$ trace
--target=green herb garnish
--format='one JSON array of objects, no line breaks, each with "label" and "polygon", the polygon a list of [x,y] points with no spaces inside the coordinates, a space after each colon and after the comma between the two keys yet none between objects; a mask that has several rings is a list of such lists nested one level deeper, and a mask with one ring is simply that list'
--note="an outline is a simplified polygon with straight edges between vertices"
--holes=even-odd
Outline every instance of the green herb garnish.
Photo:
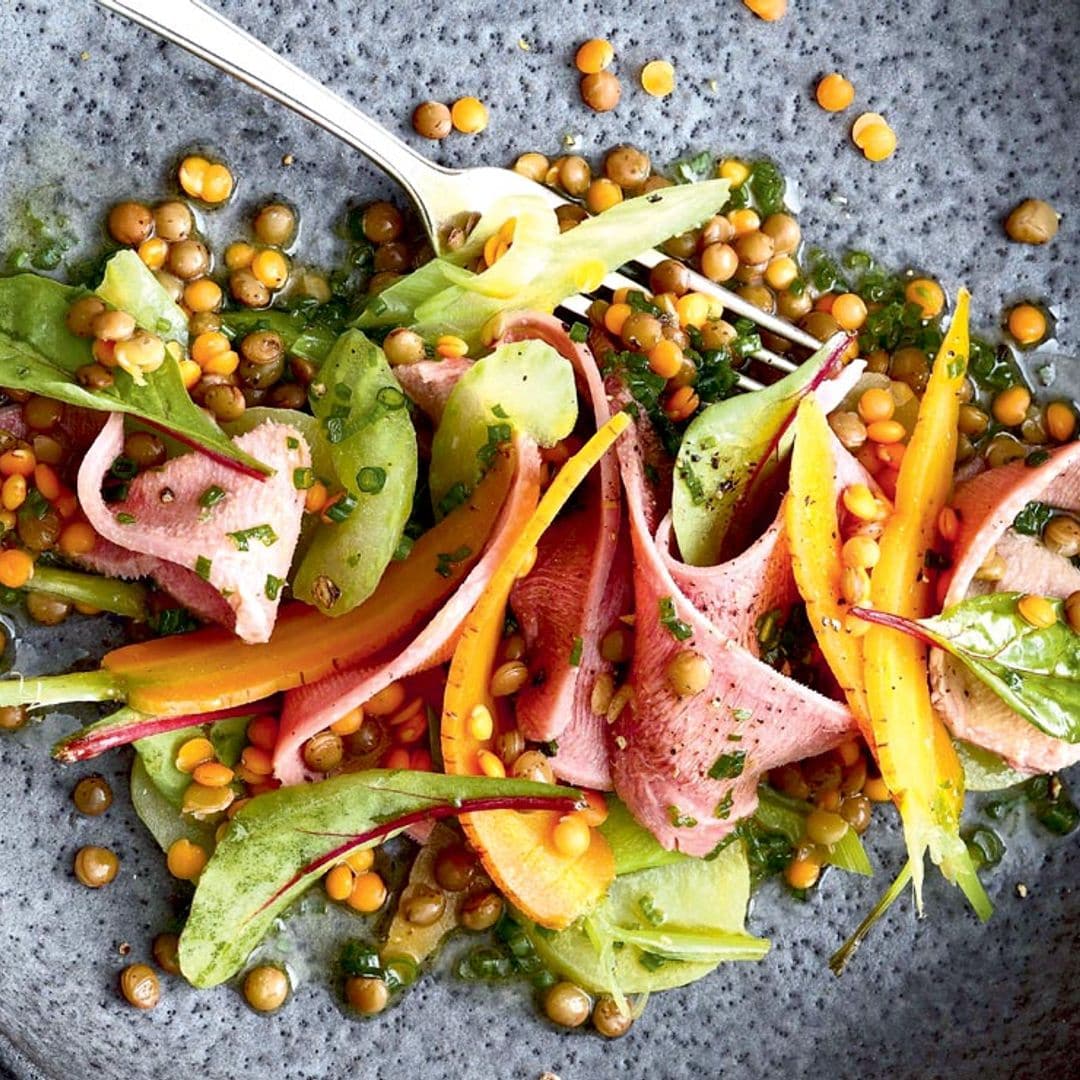
[{"label": "green herb garnish", "polygon": [[239,551],[248,551],[250,541],[255,540],[260,542],[267,547],[271,546],[278,541],[278,536],[270,524],[261,524],[250,528],[227,534]]},{"label": "green herb garnish", "polygon": [[693,631],[689,624],[678,618],[673,598],[669,596],[660,598],[659,603],[659,617],[661,623],[676,640],[681,641],[687,640],[693,635]]}]

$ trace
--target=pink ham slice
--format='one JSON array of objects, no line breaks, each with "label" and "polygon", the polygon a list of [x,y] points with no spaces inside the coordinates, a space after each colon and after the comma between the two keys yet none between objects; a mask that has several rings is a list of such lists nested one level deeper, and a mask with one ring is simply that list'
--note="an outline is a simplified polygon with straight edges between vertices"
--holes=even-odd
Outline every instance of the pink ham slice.
[{"label": "pink ham slice", "polygon": [[[233,610],[214,587],[190,570],[156,557],[127,550],[98,535],[92,551],[73,559],[82,568],[110,577],[128,580],[148,578],[185,607],[203,619],[232,627],[236,621]],[[81,455],[99,434],[107,419],[105,413],[64,405],[57,427],[72,449]],[[0,408],[0,429],[24,440],[30,434],[20,405],[14,404]]]},{"label": "pink ham slice", "polygon": [[[582,509],[563,514],[539,542],[534,569],[515,586],[510,600],[527,645],[534,682],[514,700],[519,728],[528,739],[557,742],[557,751],[549,761],[556,776],[572,784],[606,790],[611,788],[606,720],[590,706],[596,678],[613,673],[613,665],[600,655],[601,638],[629,611],[631,596],[628,545],[623,537],[621,485],[617,463],[611,455],[604,455],[580,501]],[[573,365],[582,395],[591,405],[596,426],[601,427],[611,415],[601,376],[590,348],[572,341],[562,322],[551,316],[525,312],[504,317],[500,343],[536,339],[548,344]]]},{"label": "pink ham slice", "polygon": [[471,367],[473,361],[463,357],[419,362],[395,367],[394,373],[404,392],[432,421],[437,426],[440,421],[446,401],[461,375]]},{"label": "pink ham slice", "polygon": [[[1047,462],[1032,469],[1022,461],[981,473],[958,488],[953,504],[960,518],[960,533],[954,546],[954,564],[943,607],[948,607],[970,595],[991,591],[1014,591],[1063,597],[1080,588],[1080,570],[1067,559],[1047,549],[1036,537],[1023,536],[1010,529],[1015,518],[1030,501],[1039,501],[1080,514],[1080,442],[1057,450]],[[957,662],[938,650],[932,651],[930,666],[935,704],[955,736],[1000,754],[1016,770],[1035,772],[1052,772],[1080,761],[1080,746],[1046,735],[1017,714]],[[993,585],[975,580],[977,570],[996,549],[1007,565],[1004,577]]]},{"label": "pink ham slice", "polygon": [[[650,499],[642,464],[641,420],[630,437],[625,435],[617,446],[627,498],[635,562],[636,646],[630,678],[635,698],[615,721],[612,771],[615,789],[634,814],[666,847],[701,856],[710,852],[757,803],[757,781],[769,769],[831,749],[857,732],[854,720],[847,708],[789,679],[758,659],[746,644],[746,619],[729,616],[726,622],[714,622],[694,603],[673,577],[670,558],[654,537],[646,509]],[[690,649],[709,660],[712,673],[705,691],[685,699],[673,692],[666,673],[674,657]],[[773,557],[780,539],[767,535],[762,543],[718,570],[714,576],[732,582],[751,581]],[[767,584],[760,596],[752,591],[744,597],[749,611],[758,613],[776,598],[776,588]],[[690,633],[680,641],[661,619],[662,604]],[[728,607],[717,607],[715,579],[707,592],[715,598],[709,608],[718,619]]]},{"label": "pink ham slice", "polygon": [[202,619],[231,628],[235,625],[235,612],[214,586],[200,577],[192,570],[160,558],[128,550],[99,535],[91,551],[74,559],[83,568],[109,577],[130,580],[148,578],[184,607]]},{"label": "pink ham slice", "polygon": [[[300,530],[305,493],[294,485],[294,470],[310,466],[310,452],[300,433],[285,424],[265,423],[236,439],[237,446],[275,469],[274,476],[257,479],[226,470],[198,451],[175,458],[160,469],[143,472],[131,483],[127,497],[120,503],[105,504],[100,483],[123,448],[123,416],[113,413],[83,460],[78,477],[78,499],[90,523],[103,538],[131,552],[160,559],[186,570],[195,570],[215,588],[233,612],[235,633],[244,640],[255,643],[268,641],[276,618],[281,584],[287,575]],[[214,485],[225,493],[211,508],[199,502]]]},{"label": "pink ham slice", "polygon": [[520,439],[517,444],[517,466],[512,484],[483,555],[462,582],[452,597],[408,645],[394,647],[385,658],[364,668],[342,671],[286,694],[274,758],[275,775],[285,784],[301,783],[314,777],[304,765],[300,750],[306,740],[370,698],[391,683],[429,669],[450,659],[460,628],[538,502],[540,487],[540,457],[535,445]]}]

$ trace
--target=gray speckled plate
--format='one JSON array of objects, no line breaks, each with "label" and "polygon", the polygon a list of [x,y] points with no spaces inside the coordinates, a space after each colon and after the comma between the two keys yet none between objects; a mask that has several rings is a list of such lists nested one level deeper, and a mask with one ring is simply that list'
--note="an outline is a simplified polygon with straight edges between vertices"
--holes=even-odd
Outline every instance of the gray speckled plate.
[{"label": "gray speckled plate", "polygon": [[[72,784],[90,768],[62,769],[49,761],[46,748],[73,720],[53,714],[26,732],[0,740],[0,1061],[17,1077],[417,1077],[584,1078],[801,1075],[917,1077],[1072,1073],[1080,994],[1073,975],[1080,923],[1074,842],[1026,837],[1017,823],[1006,824],[1008,854],[987,882],[998,911],[982,929],[957,895],[932,876],[922,922],[903,899],[840,981],[828,974],[825,960],[883,888],[902,858],[895,828],[874,828],[871,846],[879,874],[871,883],[831,873],[805,905],[768,891],[755,902],[752,927],[775,942],[762,965],[728,967],[692,988],[658,996],[628,1037],[616,1043],[552,1030],[537,1020],[526,993],[426,977],[401,1009],[362,1026],[344,1017],[317,971],[277,1017],[256,1017],[227,989],[201,994],[168,979],[161,1007],[145,1016],[119,1002],[115,988],[123,942],[138,959],[170,917],[171,880],[124,794],[124,754],[103,761],[118,798],[104,819],[78,819],[68,799]],[[781,24],[761,24],[736,0],[684,5],[506,0],[368,4],[355,0],[230,0],[220,6],[249,29],[401,132],[417,100],[476,92],[491,105],[491,128],[480,137],[451,137],[436,150],[442,161],[503,163],[527,148],[557,153],[566,134],[589,154],[628,137],[662,160],[702,147],[773,154],[802,188],[804,234],[836,250],[853,244],[972,287],[977,320],[992,327],[1004,301],[1024,294],[1052,301],[1064,354],[1075,351],[1080,329],[1072,310],[1080,165],[1080,3],[1030,0],[795,0]],[[242,174],[236,214],[265,192],[286,192],[303,207],[307,251],[327,255],[326,228],[346,201],[386,190],[369,168],[326,135],[82,0],[0,0],[0,192],[9,205],[30,187],[55,184],[76,223],[92,241],[104,201],[161,190],[173,155],[195,143],[218,147]],[[613,38],[624,83],[624,102],[614,114],[594,116],[580,104],[570,60],[576,42],[598,34]],[[1015,201],[1030,194],[1045,197],[1066,215],[1057,241],[1043,250],[1006,244],[999,221]],[[20,653],[22,670],[52,670],[101,648],[102,623],[73,621]],[[885,112],[899,133],[900,151],[890,163],[870,166],[847,142],[847,124],[862,107]],[[86,842],[107,842],[122,856],[120,880],[101,893],[87,893],[70,875],[72,852]],[[815,77],[838,67],[858,86],[857,108],[847,119],[822,113],[810,96]],[[664,103],[647,98],[635,84],[640,64],[662,55],[677,61],[678,91]],[[1058,362],[1061,390],[1080,389],[1073,361]],[[215,215],[211,234],[228,235]]]}]

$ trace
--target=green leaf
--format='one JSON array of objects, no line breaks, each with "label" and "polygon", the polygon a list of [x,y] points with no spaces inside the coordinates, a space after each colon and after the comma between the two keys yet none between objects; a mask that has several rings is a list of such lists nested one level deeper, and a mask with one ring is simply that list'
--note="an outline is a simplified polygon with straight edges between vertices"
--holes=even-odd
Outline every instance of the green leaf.
[{"label": "green leaf", "polygon": [[339,334],[319,320],[319,308],[309,311],[305,309],[288,311],[279,309],[261,310],[237,310],[223,312],[221,316],[223,329],[237,341],[248,334],[261,330],[272,330],[280,335],[289,354],[320,364],[333,346]]},{"label": "green leaf", "polygon": [[179,306],[173,301],[160,283],[134,250],[126,249],[117,252],[107,261],[102,282],[95,291],[100,298],[114,308],[127,312],[139,326],[166,341],[174,341],[186,346],[188,339],[187,318]]},{"label": "green leaf", "polygon": [[1011,787],[1028,779],[1029,775],[1010,768],[1001,757],[993,752],[962,740],[954,740],[954,746],[964,771],[964,791],[998,791]]},{"label": "green leaf", "polygon": [[638,823],[624,803],[614,795],[607,795],[608,816],[598,828],[610,846],[614,857],[616,876],[688,860],[690,856],[666,849],[658,842],[653,834]]},{"label": "green leaf", "polygon": [[[734,842],[721,850],[715,859],[703,860],[681,856],[673,863],[622,874],[615,879],[604,902],[583,923],[551,935],[528,923],[525,927],[539,956],[552,971],[592,991],[625,995],[662,990],[695,982],[725,960],[757,960],[768,952],[768,942],[745,934],[744,923],[750,890],[749,870],[742,845]],[[647,898],[647,908],[663,921],[654,927],[643,917],[642,900]]]},{"label": "green leaf", "polygon": [[[412,507],[417,475],[417,452],[415,432],[409,414],[386,390],[400,391],[382,351],[357,330],[342,334],[324,361],[317,384],[323,392],[311,402],[319,430],[312,447],[316,471],[331,482],[331,490],[344,490],[357,501],[355,507],[342,522],[317,526],[299,564],[293,583],[293,595],[334,616],[346,614],[373,593],[401,538]],[[363,469],[381,469],[385,480],[378,491],[362,491],[357,480]]]},{"label": "green leaf", "polygon": [[474,364],[459,378],[448,399],[432,444],[429,483],[433,504],[437,507],[456,484],[466,493],[479,482],[491,460],[493,437],[509,436],[511,430],[528,435],[541,446],[550,446],[571,433],[577,418],[577,396],[573,370],[569,362],[543,341],[531,340],[503,345]]},{"label": "green leaf", "polygon": [[883,612],[858,609],[861,617],[915,636],[946,651],[1018,714],[1047,735],[1071,743],[1080,742],[1080,637],[1064,618],[1064,603],[1060,600],[1048,600],[1057,618],[1050,627],[1035,627],[1020,614],[1018,603],[1022,593],[1003,592],[971,597],[956,604],[937,617],[913,621]]},{"label": "green leaf", "polygon": [[191,399],[183,385],[176,360],[169,356],[157,371],[147,374],[145,386],[136,386],[130,375],[116,368],[112,387],[93,391],[78,385],[76,370],[93,362],[89,342],[68,332],[65,321],[70,304],[81,295],[81,291],[29,273],[0,279],[0,385],[39,394],[65,403],[100,411],[120,411],[160,426],[184,441],[265,475],[269,469],[237,449],[214,422]]},{"label": "green leaf", "polygon": [[837,340],[832,339],[795,371],[766,389],[717,402],[700,412],[686,429],[676,460],[672,506],[673,524],[682,559],[692,565],[704,566],[717,564],[736,508],[743,502],[752,485],[761,483],[775,470],[791,446],[785,430],[800,400],[819,380],[836,350]]},{"label": "green leaf", "polygon": [[252,716],[238,716],[219,721],[211,725],[195,725],[143,738],[133,744],[142,761],[148,777],[166,799],[179,809],[184,791],[191,782],[191,776],[176,768],[175,761],[180,747],[191,739],[202,736],[209,737],[214,746],[217,759],[230,767],[235,765],[246,742],[246,728]]},{"label": "green leaf", "polygon": [[[482,345],[483,329],[497,314],[512,310],[552,311],[562,300],[583,290],[583,268],[589,268],[588,279],[599,264],[605,273],[616,269],[647,249],[700,224],[725,204],[730,186],[724,180],[713,180],[695,184],[662,189],[625,201],[540,245],[530,253],[531,279],[520,280],[520,265],[500,270],[503,259],[484,274],[474,275],[446,260],[434,260],[379,296],[357,326],[385,325],[408,320],[428,340],[448,333],[462,337],[473,349]],[[501,288],[503,274],[512,274],[514,289]],[[459,283],[439,288],[439,280],[453,279]]]},{"label": "green leaf", "polygon": [[375,770],[342,775],[317,783],[284,788],[256,797],[239,811],[200,878],[191,911],[179,944],[183,975],[196,987],[216,986],[236,973],[279,915],[339,859],[362,847],[369,847],[424,817],[443,817],[479,810],[479,802],[494,808],[568,808],[579,794],[571,789],[520,781],[397,771]]},{"label": "green leaf", "polygon": [[210,851],[214,846],[214,830],[212,826],[180,813],[179,807],[160,790],[151,778],[141,757],[136,756],[132,768],[130,782],[130,795],[135,811],[163,851],[167,851],[173,842],[184,837]]}]

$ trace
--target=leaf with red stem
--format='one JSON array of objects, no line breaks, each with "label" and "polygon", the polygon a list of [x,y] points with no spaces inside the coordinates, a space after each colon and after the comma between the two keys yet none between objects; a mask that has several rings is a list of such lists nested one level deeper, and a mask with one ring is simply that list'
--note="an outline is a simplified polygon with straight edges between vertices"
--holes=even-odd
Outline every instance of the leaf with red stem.
[{"label": "leaf with red stem", "polygon": [[273,472],[264,467],[259,468],[243,460],[228,455],[211,447],[194,437],[171,429],[166,425],[145,417],[139,417],[142,423],[159,431],[191,449],[202,453],[218,464],[248,477],[263,481]]},{"label": "leaf with red stem", "polygon": [[376,770],[342,775],[313,784],[284,788],[256,797],[239,811],[201,876],[179,947],[182,973],[198,988],[217,985],[236,973],[279,915],[326,871],[353,851],[378,843],[420,821],[495,810],[544,810],[568,813],[582,798],[577,790],[521,781],[401,771]]},{"label": "leaf with red stem", "polygon": [[65,763],[73,763],[92,759],[107,751],[145,738],[188,727],[209,724],[226,718],[276,711],[276,697],[258,703],[246,704],[205,713],[163,717],[150,716],[127,707],[79,730],[56,743],[52,751],[53,758]]}]

